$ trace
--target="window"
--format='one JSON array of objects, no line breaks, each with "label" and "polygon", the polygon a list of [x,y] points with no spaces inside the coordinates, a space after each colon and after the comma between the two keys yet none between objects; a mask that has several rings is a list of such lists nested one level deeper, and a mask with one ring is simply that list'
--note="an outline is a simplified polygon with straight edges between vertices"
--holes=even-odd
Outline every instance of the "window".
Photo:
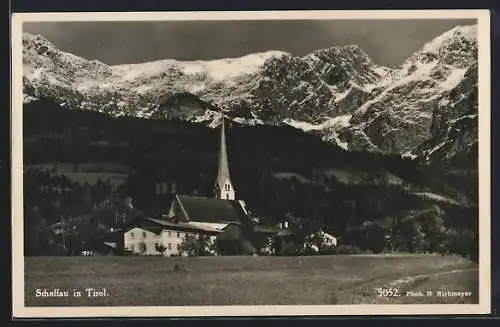
[{"label": "window", "polygon": [[230,185],[229,184],[225,184],[225,188],[227,192],[228,191],[230,190]]},{"label": "window", "polygon": [[180,232],[177,232],[177,237],[179,240],[180,236]]},{"label": "window", "polygon": [[168,250],[172,250],[172,246],[170,242],[168,245]]},{"label": "window", "polygon": [[143,232],[143,238],[146,238],[146,232]]},{"label": "window", "polygon": [[168,231],[168,236],[171,237],[171,231]]},{"label": "window", "polygon": [[134,238],[134,233],[132,231],[130,234],[131,238]]}]

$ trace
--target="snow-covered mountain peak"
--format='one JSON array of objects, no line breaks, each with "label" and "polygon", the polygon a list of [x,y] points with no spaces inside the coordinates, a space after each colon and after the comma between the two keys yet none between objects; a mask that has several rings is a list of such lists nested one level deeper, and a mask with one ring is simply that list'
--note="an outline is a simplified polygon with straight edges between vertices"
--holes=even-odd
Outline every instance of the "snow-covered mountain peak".
[{"label": "snow-covered mountain peak", "polygon": [[338,71],[342,69],[347,74],[356,79],[357,76],[361,76],[364,78],[355,80],[356,83],[360,84],[373,83],[379,80],[389,73],[392,69],[375,64],[367,53],[357,45],[345,45],[341,46],[336,46],[324,49],[315,50],[303,58],[314,66],[323,65],[327,64],[327,67],[322,68],[334,68]]},{"label": "snow-covered mountain peak", "polygon": [[477,59],[477,25],[470,25],[466,26],[458,26],[450,30],[435,38],[423,46],[422,49],[409,58],[405,63],[406,66],[410,63],[419,62],[426,63],[437,62],[446,65],[454,66],[459,68],[463,68],[471,65]]},{"label": "snow-covered mountain peak", "polygon": [[[377,65],[358,45],[345,45],[316,50],[304,56],[295,56],[287,52],[275,50],[250,54],[237,58],[190,61],[168,59],[136,64],[108,65],[96,60],[89,60],[57,49],[54,44],[40,36],[23,34],[23,82],[25,103],[42,98],[50,99],[66,107],[101,111],[117,117],[125,115],[155,119],[183,119],[216,127],[221,112],[235,122],[248,125],[270,124],[274,125],[287,124],[307,132],[319,134],[324,141],[333,142],[346,149],[377,151],[385,153],[427,153],[437,146],[435,141],[425,144],[440,131],[449,127],[443,121],[469,122],[474,113],[468,109],[477,107],[477,26],[457,26],[432,40],[395,69]],[[456,139],[450,133],[445,142],[451,142]],[[437,145],[446,144],[441,135]]]},{"label": "snow-covered mountain peak", "polygon": [[477,42],[477,25],[461,25],[463,26],[458,26],[442,34],[426,44],[422,49],[422,52],[431,52],[438,53],[444,50],[450,50],[450,46],[456,46],[457,44],[461,44],[470,45]]},{"label": "snow-covered mountain peak", "polygon": [[[27,60],[39,60],[42,58],[52,59],[53,63],[61,66],[65,66],[62,64],[89,64],[93,66],[100,66],[108,68],[109,66],[98,60],[91,60],[66,52],[59,50],[54,44],[44,37],[40,35],[35,35],[25,32],[22,34],[23,52],[23,63],[28,64]],[[85,67],[77,67],[80,68],[87,68]]]},{"label": "snow-covered mountain peak", "polygon": [[30,33],[24,32],[23,32],[22,36],[23,48],[26,49],[34,48],[38,50],[41,48],[45,48],[45,50],[52,50],[56,49],[56,46],[46,38],[41,35],[35,35]]},{"label": "snow-covered mountain peak", "polygon": [[27,33],[23,33],[23,77],[30,80],[43,80],[47,83],[51,83],[63,85],[69,82],[74,83],[84,83],[89,79],[94,79],[98,80],[111,75],[112,71],[111,67],[97,60],[89,60],[60,50],[52,43],[45,38],[39,35],[34,35]]},{"label": "snow-covered mountain peak", "polygon": [[380,82],[376,87],[380,89],[387,89],[387,87],[396,87],[408,82],[414,81],[427,81],[429,87],[434,88],[436,85],[448,89],[452,88],[457,85],[458,81],[465,71],[477,61],[477,25],[471,25],[469,26],[458,26],[446,32],[427,43],[418,51],[408,58],[399,68],[388,73]]},{"label": "snow-covered mountain peak", "polygon": [[372,60],[368,54],[362,49],[357,45],[351,44],[349,45],[335,46],[324,49],[320,49],[313,51],[311,55],[318,57],[340,57],[350,59],[358,64],[371,64]]},{"label": "snow-covered mountain peak", "polygon": [[457,103],[466,98],[470,108],[476,100],[474,89],[475,85],[473,72],[477,64],[477,53],[476,26],[459,26],[433,39],[405,61],[399,68],[388,73],[374,88],[371,98],[362,104],[353,114],[350,122],[352,126],[343,135],[345,141],[351,144],[353,149],[367,149],[389,153],[405,153],[413,149],[436,133],[433,129],[441,123],[441,111],[449,113],[445,116],[456,119],[466,111],[450,107],[453,103]]},{"label": "snow-covered mountain peak", "polygon": [[267,51],[265,52],[249,54],[241,57],[210,60],[182,61],[169,59],[136,64],[132,64],[116,65],[112,67],[116,74],[122,74],[126,78],[135,78],[139,75],[152,75],[156,72],[163,71],[166,69],[176,69],[184,75],[193,76],[199,80],[204,79],[208,79],[213,82],[221,82],[257,72],[264,64],[268,59],[290,54],[280,51]]},{"label": "snow-covered mountain peak", "polygon": [[24,47],[28,46],[31,44],[39,47],[44,45],[51,48],[54,48],[54,45],[44,37],[40,35],[35,35],[28,33],[24,32],[22,36],[23,44]]}]

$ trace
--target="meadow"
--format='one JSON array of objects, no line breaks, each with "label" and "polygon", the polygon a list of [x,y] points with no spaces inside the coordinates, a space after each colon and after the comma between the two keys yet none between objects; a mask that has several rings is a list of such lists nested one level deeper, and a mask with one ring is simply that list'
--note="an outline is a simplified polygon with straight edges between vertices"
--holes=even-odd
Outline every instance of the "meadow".
[{"label": "meadow", "polygon": [[[478,303],[478,265],[461,257],[417,254],[389,254],[385,255],[351,255],[288,257],[259,257],[243,256],[176,258],[154,257],[25,257],[25,306],[167,306],[190,305],[194,306],[211,305],[306,305],[411,303],[415,304],[450,303]],[[470,292],[470,296],[436,296],[436,292],[431,296],[407,296],[407,291],[424,293],[430,291]],[[69,297],[36,297],[36,289],[69,291]],[[107,296],[88,297],[85,288],[106,289]],[[400,296],[379,296],[379,288],[391,289]],[[83,291],[80,297],[72,296],[74,290]]]}]

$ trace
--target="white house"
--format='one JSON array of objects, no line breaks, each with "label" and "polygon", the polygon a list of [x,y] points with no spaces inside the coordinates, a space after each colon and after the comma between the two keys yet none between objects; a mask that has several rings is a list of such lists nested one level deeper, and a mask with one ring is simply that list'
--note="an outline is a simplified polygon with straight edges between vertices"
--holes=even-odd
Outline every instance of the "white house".
[{"label": "white house", "polygon": [[162,255],[166,256],[179,255],[183,254],[180,247],[183,241],[189,234],[199,238],[201,235],[208,236],[211,243],[215,242],[216,236],[223,231],[207,226],[201,226],[183,222],[175,223],[164,220],[151,218],[147,218],[142,222],[125,229],[124,238],[124,246],[126,250],[139,255]]}]

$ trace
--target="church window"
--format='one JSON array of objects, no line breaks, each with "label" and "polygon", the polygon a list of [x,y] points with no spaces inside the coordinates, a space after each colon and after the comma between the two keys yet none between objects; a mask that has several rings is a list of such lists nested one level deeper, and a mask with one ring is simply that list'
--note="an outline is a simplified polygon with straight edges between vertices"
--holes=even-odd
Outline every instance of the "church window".
[{"label": "church window", "polygon": [[146,238],[146,232],[143,232],[143,238]]},{"label": "church window", "polygon": [[230,186],[231,185],[227,184],[225,186],[226,191],[229,191],[230,190]]},{"label": "church window", "polygon": [[168,250],[172,250],[172,246],[170,242],[168,245]]},{"label": "church window", "polygon": [[180,238],[180,232],[177,232],[177,238]]},{"label": "church window", "polygon": [[134,238],[134,233],[132,231],[130,234],[131,238]]}]

